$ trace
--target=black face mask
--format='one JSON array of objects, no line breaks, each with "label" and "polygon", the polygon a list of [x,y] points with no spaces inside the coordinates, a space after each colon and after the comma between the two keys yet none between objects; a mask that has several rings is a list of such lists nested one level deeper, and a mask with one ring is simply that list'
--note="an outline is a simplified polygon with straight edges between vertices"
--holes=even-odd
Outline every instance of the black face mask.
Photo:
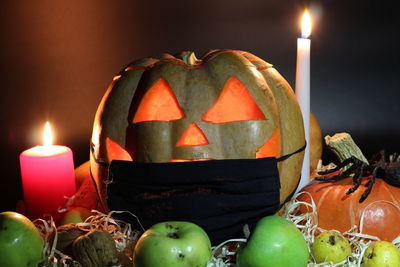
[{"label": "black face mask", "polygon": [[[107,203],[110,210],[126,210],[138,216],[141,223],[146,229],[156,223],[164,221],[190,221],[199,225],[207,232],[214,245],[231,238],[243,237],[243,226],[247,224],[252,228],[258,220],[265,216],[274,214],[280,209],[280,180],[276,163],[304,150],[305,146],[294,153],[277,159],[272,157],[256,159],[219,160],[165,163],[144,163],[113,160],[109,167],[109,179],[107,187]],[[140,229],[135,219],[131,216],[118,217],[131,223],[133,227]]]}]

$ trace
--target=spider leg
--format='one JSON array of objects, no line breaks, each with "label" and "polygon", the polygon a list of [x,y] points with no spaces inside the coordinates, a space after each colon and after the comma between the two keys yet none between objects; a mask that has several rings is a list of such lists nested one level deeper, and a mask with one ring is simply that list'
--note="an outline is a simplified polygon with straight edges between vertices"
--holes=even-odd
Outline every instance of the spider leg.
[{"label": "spider leg", "polygon": [[374,184],[375,184],[377,173],[381,167],[376,167],[373,171],[371,175],[370,179],[368,183],[368,187],[367,188],[362,195],[360,201],[361,202],[367,198],[371,191]]},{"label": "spider leg", "polygon": [[359,163],[360,160],[357,158],[353,156],[351,156],[340,163],[334,168],[326,171],[318,172],[319,175],[324,175],[332,173],[337,171],[341,169],[351,163],[355,164]]},{"label": "spider leg", "polygon": [[316,177],[315,180],[322,181],[328,181],[339,180],[345,177],[344,173],[342,172],[337,175],[333,176],[329,176],[323,177],[325,176]]},{"label": "spider leg", "polygon": [[361,165],[361,166],[366,164],[365,163],[357,158],[353,156],[350,157],[343,161],[334,168],[327,171],[319,172],[317,173],[320,175],[324,175],[332,173],[339,170],[348,165],[352,162],[352,166],[349,167],[346,171],[342,172],[337,175],[328,177],[316,177],[315,179],[319,181],[338,180],[342,178],[346,177]]},{"label": "spider leg", "polygon": [[355,185],[346,192],[346,194],[350,194],[356,191],[361,184],[363,176],[365,173],[365,171],[368,166],[367,164],[362,164],[360,168],[359,172],[355,181]]}]

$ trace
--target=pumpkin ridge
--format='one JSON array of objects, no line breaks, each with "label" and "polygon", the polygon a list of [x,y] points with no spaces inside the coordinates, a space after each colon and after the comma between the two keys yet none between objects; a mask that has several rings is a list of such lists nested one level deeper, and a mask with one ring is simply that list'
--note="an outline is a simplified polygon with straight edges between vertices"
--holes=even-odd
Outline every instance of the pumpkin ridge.
[{"label": "pumpkin ridge", "polygon": [[385,185],[381,187],[383,187],[383,188],[386,192],[386,193],[390,198],[392,202],[399,206],[400,206],[400,204],[398,200],[396,199],[391,190],[389,190],[388,186],[383,180],[382,183],[383,184]]},{"label": "pumpkin ridge", "polygon": [[137,70],[148,70],[152,67],[150,66],[128,66],[128,67],[124,69],[124,72],[132,71]]},{"label": "pumpkin ridge", "polygon": [[262,67],[257,67],[257,70],[263,70],[268,69],[273,67],[271,66],[264,66]]},{"label": "pumpkin ridge", "polygon": [[[172,142],[169,146],[171,150],[170,153],[170,157],[169,161],[172,159],[182,158],[181,157],[180,153],[183,151],[176,146],[176,145],[187,128],[192,122],[192,118],[188,115],[182,119],[175,122],[171,127],[169,134]],[[182,109],[185,114],[190,114],[188,111],[188,107],[187,98],[189,93],[188,90],[181,90],[179,93],[179,97],[177,93],[175,94],[179,101]],[[192,72],[190,70],[189,66],[185,64],[182,60],[178,60],[181,61],[181,65],[185,67],[185,74],[180,80],[181,84],[187,85],[190,80],[190,76]],[[177,65],[176,62],[170,62],[169,64]],[[176,85],[174,89],[176,91]]]},{"label": "pumpkin ridge", "polygon": [[[205,105],[203,109],[195,119],[198,120],[199,127],[200,127],[206,136],[208,140],[211,145],[207,149],[207,154],[211,153],[215,156],[207,155],[203,155],[207,158],[222,159],[227,158],[229,154],[226,150],[225,146],[220,147],[220,151],[215,149],[212,144],[219,144],[224,143],[224,129],[217,127],[212,127],[210,123],[205,122],[201,119],[204,113],[212,107],[216,103],[213,101],[209,101],[209,105]],[[221,84],[218,78],[218,74],[215,73],[210,65],[213,66],[206,61],[207,67],[198,71],[202,72],[203,79],[207,79],[207,85],[209,85],[209,88],[203,88],[208,92],[207,99],[217,99],[222,89]],[[219,50],[211,54],[217,53],[218,56]]]},{"label": "pumpkin ridge", "polygon": [[273,68],[273,65],[252,54],[247,52],[244,52],[240,54],[242,55],[248,59],[254,66],[258,71],[265,70],[271,68]]},{"label": "pumpkin ridge", "polygon": [[318,203],[316,203],[317,207],[317,212],[320,208],[320,206],[324,204],[324,201],[328,193],[330,193],[330,190],[325,190],[321,196],[320,197]]},{"label": "pumpkin ridge", "polygon": [[129,64],[121,71],[120,75],[122,75],[129,71],[138,70],[150,70],[158,61],[159,63],[159,59],[148,57],[149,58],[145,58],[134,61]]},{"label": "pumpkin ridge", "polygon": [[193,66],[185,64],[183,61],[178,59],[179,60],[160,60],[159,64],[166,63],[170,63],[176,65],[184,66],[186,69],[191,70],[201,69],[205,68],[207,64],[206,63],[202,63],[197,65],[193,65]]},{"label": "pumpkin ridge", "polygon": [[[293,90],[286,90],[286,88],[291,88],[289,84],[279,73],[274,67],[263,69],[258,71],[263,77],[275,100],[279,119],[276,123],[281,130],[281,156],[292,152],[304,145],[304,134],[303,120],[297,99]],[[296,175],[301,171],[301,164],[298,163],[304,156],[304,151],[284,161],[278,163],[279,172],[281,177],[290,177]],[[281,195],[287,195],[297,188],[297,182],[293,179],[289,184],[281,178]],[[266,62],[260,58],[260,61],[266,63],[257,63],[261,66],[269,63]],[[303,136],[302,138],[292,138],[295,137]],[[283,196],[280,201],[284,201]]]},{"label": "pumpkin ridge", "polygon": [[229,53],[234,54],[239,52],[237,50],[225,49],[216,49],[218,50],[213,50],[208,53],[207,53],[201,57],[201,60],[205,61],[203,62],[208,62],[214,59],[222,54],[227,53]]},{"label": "pumpkin ridge", "polygon": [[357,219],[360,220],[361,218],[361,213],[364,211],[359,211],[358,213],[352,212],[355,210],[359,210],[360,209],[355,209],[353,201],[349,201],[349,205],[347,207],[347,213],[350,214],[350,229],[353,225],[357,225]]}]

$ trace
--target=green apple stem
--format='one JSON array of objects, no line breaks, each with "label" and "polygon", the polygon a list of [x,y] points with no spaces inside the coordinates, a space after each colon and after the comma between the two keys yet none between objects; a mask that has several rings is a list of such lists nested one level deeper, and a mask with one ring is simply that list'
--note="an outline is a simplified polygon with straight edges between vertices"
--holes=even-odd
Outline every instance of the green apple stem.
[{"label": "green apple stem", "polygon": [[177,239],[179,238],[179,235],[175,232],[171,232],[173,233],[169,233],[166,235],[170,238]]}]

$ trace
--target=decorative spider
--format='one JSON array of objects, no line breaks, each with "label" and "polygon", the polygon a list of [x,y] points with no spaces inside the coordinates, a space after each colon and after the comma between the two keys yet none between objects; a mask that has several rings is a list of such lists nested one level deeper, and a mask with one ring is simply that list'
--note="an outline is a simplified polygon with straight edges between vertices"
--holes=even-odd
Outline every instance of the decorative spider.
[{"label": "decorative spider", "polygon": [[367,184],[367,188],[362,195],[360,201],[362,201],[367,198],[370,193],[375,182],[376,178],[382,178],[386,183],[400,188],[400,156],[396,153],[389,156],[389,160],[387,163],[385,153],[383,150],[374,156],[369,162],[369,164],[353,156],[343,161],[336,167],[332,169],[317,173],[320,175],[326,175],[337,171],[350,164],[353,164],[346,170],[341,172],[337,175],[329,177],[317,177],[316,180],[323,181],[339,180],[346,177],[349,177],[350,174],[354,174],[354,186],[347,191],[346,194],[350,194],[356,191],[361,184],[363,177],[368,177],[369,180]]}]

